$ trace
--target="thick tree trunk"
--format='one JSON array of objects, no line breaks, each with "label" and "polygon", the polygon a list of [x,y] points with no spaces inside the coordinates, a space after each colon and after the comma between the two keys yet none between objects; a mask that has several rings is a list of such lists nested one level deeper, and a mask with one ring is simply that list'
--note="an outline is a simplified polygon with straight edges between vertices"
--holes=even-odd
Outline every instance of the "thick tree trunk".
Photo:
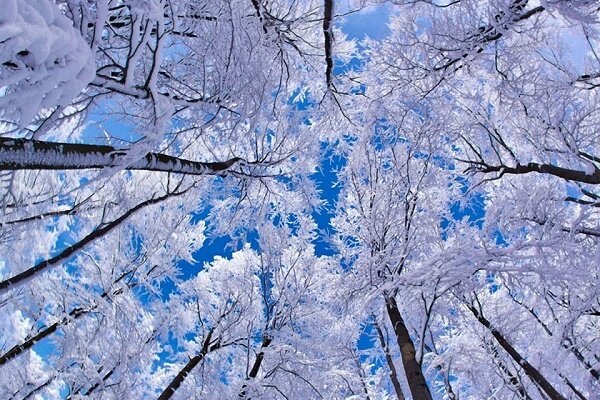
[{"label": "thick tree trunk", "polygon": [[[0,138],[0,170],[50,170],[99,169],[121,166],[127,156],[127,150],[119,150],[109,146],[85,144],[45,142],[36,140]],[[158,171],[194,175],[224,175],[229,168],[239,162],[241,158],[233,158],[223,162],[198,162],[156,153],[148,153],[139,160],[130,165],[124,165],[125,169],[132,170]]]},{"label": "thick tree trunk", "polygon": [[526,360],[520,354],[504,337],[500,332],[493,328],[491,324],[474,306],[466,304],[467,306],[479,322],[488,329],[500,345],[513,359],[517,363],[521,366],[526,375],[546,393],[551,400],[566,400],[542,375],[539,371]]},{"label": "thick tree trunk", "polygon": [[333,59],[333,35],[332,31],[333,23],[332,24],[333,16],[333,0],[324,0],[324,12],[323,25],[325,54],[326,68],[326,82],[328,89],[332,89],[333,83],[333,68],[334,64]]},{"label": "thick tree trunk", "polygon": [[203,345],[200,351],[196,356],[192,357],[163,391],[157,400],[166,400],[171,398],[172,396],[181,385],[189,373],[191,373],[195,367],[199,364],[210,351],[216,350],[215,346],[210,346],[213,330],[211,329],[208,333],[203,343]]},{"label": "thick tree trunk", "polygon": [[420,366],[416,359],[416,354],[414,345],[401,315],[396,301],[394,297],[390,295],[385,296],[386,309],[400,348],[403,365],[411,393],[414,400],[432,400],[432,397],[423,374]]},{"label": "thick tree trunk", "polygon": [[382,349],[384,352],[387,364],[390,371],[389,376],[397,396],[398,400],[405,400],[398,378],[397,372],[393,360],[391,356],[381,328],[375,319],[374,326],[378,334],[379,341]]}]

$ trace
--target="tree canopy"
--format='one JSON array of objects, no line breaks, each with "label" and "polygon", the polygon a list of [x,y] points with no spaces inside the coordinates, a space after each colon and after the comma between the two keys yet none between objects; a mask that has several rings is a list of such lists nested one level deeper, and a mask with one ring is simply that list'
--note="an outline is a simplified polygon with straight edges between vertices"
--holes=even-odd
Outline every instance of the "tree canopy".
[{"label": "tree canopy", "polygon": [[[0,399],[340,399],[357,400],[414,399],[595,399],[600,391],[600,6],[594,0],[243,0],[4,0],[0,12]],[[347,27],[370,19],[375,14],[377,35],[356,35]]]}]

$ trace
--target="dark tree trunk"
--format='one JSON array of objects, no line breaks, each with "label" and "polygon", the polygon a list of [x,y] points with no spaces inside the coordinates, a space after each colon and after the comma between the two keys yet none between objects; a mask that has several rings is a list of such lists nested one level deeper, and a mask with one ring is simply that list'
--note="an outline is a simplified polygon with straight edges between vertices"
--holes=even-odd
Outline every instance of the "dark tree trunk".
[{"label": "dark tree trunk", "polygon": [[520,354],[504,337],[499,331],[493,328],[491,324],[476,308],[471,305],[467,305],[467,306],[479,322],[488,329],[503,349],[512,357],[515,362],[521,366],[526,375],[546,393],[551,400],[566,400],[542,375],[539,371],[526,360]]},{"label": "dark tree trunk", "polygon": [[16,345],[0,356],[0,365],[2,365],[21,354],[32,347],[41,340],[52,334],[61,326],[66,324],[70,321],[78,318],[92,311],[89,309],[75,308],[68,315],[61,320],[50,325],[41,330],[35,335],[26,340],[20,344]]},{"label": "dark tree trunk", "polygon": [[401,315],[396,301],[394,297],[390,295],[385,296],[386,309],[400,348],[403,365],[413,399],[417,400],[432,400],[432,397],[423,374],[420,366],[416,359],[416,354],[414,345]]},{"label": "dark tree trunk", "polygon": [[326,67],[326,71],[325,75],[328,89],[332,89],[333,83],[333,68],[334,64],[333,59],[333,53],[332,49],[333,45],[333,35],[332,31],[333,23],[333,0],[324,0],[324,13],[323,24],[325,55]]},{"label": "dark tree trunk", "polygon": [[511,167],[503,165],[493,166],[474,163],[473,170],[485,173],[497,172],[501,175],[506,174],[516,174],[514,175],[525,174],[536,172],[542,174],[552,175],[569,181],[593,184],[600,184],[600,169],[595,169],[590,175],[585,171],[564,168],[548,164],[529,163],[527,164],[518,164],[514,167]]},{"label": "dark tree trunk", "polygon": [[[261,351],[257,355],[252,367],[247,378],[247,380],[256,378],[260,369],[262,363],[265,355],[264,350],[272,343],[272,339],[269,335],[265,335],[262,342],[261,347]],[[248,385],[244,384],[238,396],[241,399],[249,400],[248,399],[246,390]]]},{"label": "dark tree trunk", "polygon": [[147,200],[130,209],[115,220],[96,229],[81,240],[73,245],[65,249],[57,255],[49,259],[40,262],[34,266],[12,277],[0,282],[0,294],[4,293],[14,285],[20,285],[33,278],[37,275],[54,266],[64,261],[95,240],[101,238],[113,230],[138,211],[148,206],[157,204],[169,198],[179,196],[185,192],[177,192],[175,193],[169,193],[160,197]]},{"label": "dark tree trunk", "polygon": [[203,345],[199,353],[188,361],[188,362],[179,372],[175,377],[163,391],[157,400],[166,400],[171,398],[172,396],[181,385],[185,379],[204,358],[210,351],[216,350],[218,346],[210,346],[213,330],[210,330],[207,335],[203,343]]},{"label": "dark tree trunk", "polygon": [[[71,310],[67,316],[56,322],[39,330],[35,335],[28,337],[21,343],[13,347],[5,353],[0,356],[0,366],[21,354],[32,347],[37,343],[55,332],[59,328],[85,315],[94,311],[97,307],[96,305],[91,305],[88,307],[78,307]],[[132,271],[127,271],[119,276],[113,283],[114,286],[127,276],[131,274]],[[108,298],[109,291],[105,291],[100,297],[102,299]],[[116,295],[121,293],[123,289],[117,289],[111,294]],[[134,287],[137,283],[129,283],[126,285],[130,288]]]},{"label": "dark tree trunk", "polygon": [[[0,138],[0,170],[59,170],[98,169],[122,166],[127,156],[127,150],[119,150],[110,146],[83,144],[48,142],[35,140]],[[129,165],[124,165],[125,169],[132,170],[158,171],[194,175],[222,175],[232,166],[239,162],[241,158],[235,158],[222,162],[197,162],[157,153],[148,153],[139,160],[135,161]]]}]

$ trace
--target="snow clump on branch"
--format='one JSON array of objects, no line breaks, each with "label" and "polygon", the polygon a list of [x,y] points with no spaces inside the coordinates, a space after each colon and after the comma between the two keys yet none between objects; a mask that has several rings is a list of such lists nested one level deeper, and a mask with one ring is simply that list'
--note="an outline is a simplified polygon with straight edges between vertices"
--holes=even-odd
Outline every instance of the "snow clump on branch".
[{"label": "snow clump on branch", "polygon": [[0,16],[0,115],[13,117],[22,126],[26,126],[41,109],[67,105],[95,77],[95,62],[91,50],[84,39],[74,27],[69,19],[62,15],[57,5],[49,0],[3,0],[2,9]]}]

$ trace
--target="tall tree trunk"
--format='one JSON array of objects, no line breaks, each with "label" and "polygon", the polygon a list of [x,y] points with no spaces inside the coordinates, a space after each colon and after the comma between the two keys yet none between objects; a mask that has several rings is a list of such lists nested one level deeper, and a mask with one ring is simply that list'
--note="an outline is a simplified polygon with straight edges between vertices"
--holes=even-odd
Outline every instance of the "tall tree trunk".
[{"label": "tall tree trunk", "polygon": [[203,345],[199,353],[190,359],[187,364],[183,367],[175,377],[163,391],[157,400],[166,400],[171,398],[172,396],[181,385],[189,373],[191,373],[196,366],[200,363],[209,352],[217,349],[219,345],[209,346],[212,338],[213,330],[211,329],[208,333],[203,343]]},{"label": "tall tree trunk", "polygon": [[394,296],[386,294],[385,299],[386,309],[396,337],[401,353],[402,360],[409,387],[414,400],[433,400],[420,366],[416,359],[416,353],[415,348],[400,312]]},{"label": "tall tree trunk", "polygon": [[374,322],[374,326],[378,334],[378,336],[381,347],[384,352],[387,364],[390,372],[389,373],[390,379],[394,388],[398,400],[405,400],[398,378],[397,372],[392,358],[390,354],[389,349],[382,331],[379,325],[375,319]]},{"label": "tall tree trunk", "polygon": [[481,325],[485,326],[491,333],[500,345],[513,359],[516,363],[520,365],[527,376],[536,384],[553,400],[566,400],[543,376],[539,371],[524,358],[520,354],[505,338],[499,331],[492,327],[491,323],[474,307],[471,305],[467,304],[467,306]]},{"label": "tall tree trunk", "polygon": [[55,332],[60,326],[65,325],[74,320],[92,311],[95,307],[90,309],[76,308],[72,310],[69,314],[60,320],[44,328],[33,336],[25,340],[20,344],[14,346],[5,353],[0,356],[0,366],[15,358],[32,347],[41,340]]},{"label": "tall tree trunk", "polygon": [[40,262],[34,266],[12,277],[0,282],[0,295],[14,287],[21,285],[32,279],[36,276],[66,260],[80,250],[81,250],[94,241],[105,236],[138,211],[148,206],[160,203],[170,198],[185,194],[185,191],[168,193],[160,197],[147,200],[128,210],[119,217],[111,222],[100,226],[78,242],[65,249],[57,255],[49,259]]},{"label": "tall tree trunk", "polygon": [[[127,150],[118,150],[111,146],[84,144],[50,142],[27,139],[20,139],[0,138],[0,170],[59,170],[103,168],[118,167],[122,165],[127,156]],[[233,158],[223,162],[197,162],[157,153],[149,153],[129,165],[124,165],[124,169],[133,170],[157,171],[195,175],[218,175],[225,174],[229,168],[241,161],[241,158]]]},{"label": "tall tree trunk", "polygon": [[[37,343],[55,332],[59,328],[81,317],[94,311],[97,307],[97,305],[91,305],[87,307],[77,307],[71,310],[68,314],[60,320],[48,326],[42,327],[35,335],[26,337],[21,343],[14,346],[5,353],[0,355],[0,366],[13,359],[32,347]],[[130,270],[120,275],[112,284],[113,286],[117,284],[123,279],[134,272]],[[99,297],[102,299],[106,299],[109,295],[110,290],[105,292]],[[122,289],[119,289],[112,291],[112,295],[116,295],[122,293]],[[135,287],[137,283],[131,282],[126,284],[130,288]]]}]

